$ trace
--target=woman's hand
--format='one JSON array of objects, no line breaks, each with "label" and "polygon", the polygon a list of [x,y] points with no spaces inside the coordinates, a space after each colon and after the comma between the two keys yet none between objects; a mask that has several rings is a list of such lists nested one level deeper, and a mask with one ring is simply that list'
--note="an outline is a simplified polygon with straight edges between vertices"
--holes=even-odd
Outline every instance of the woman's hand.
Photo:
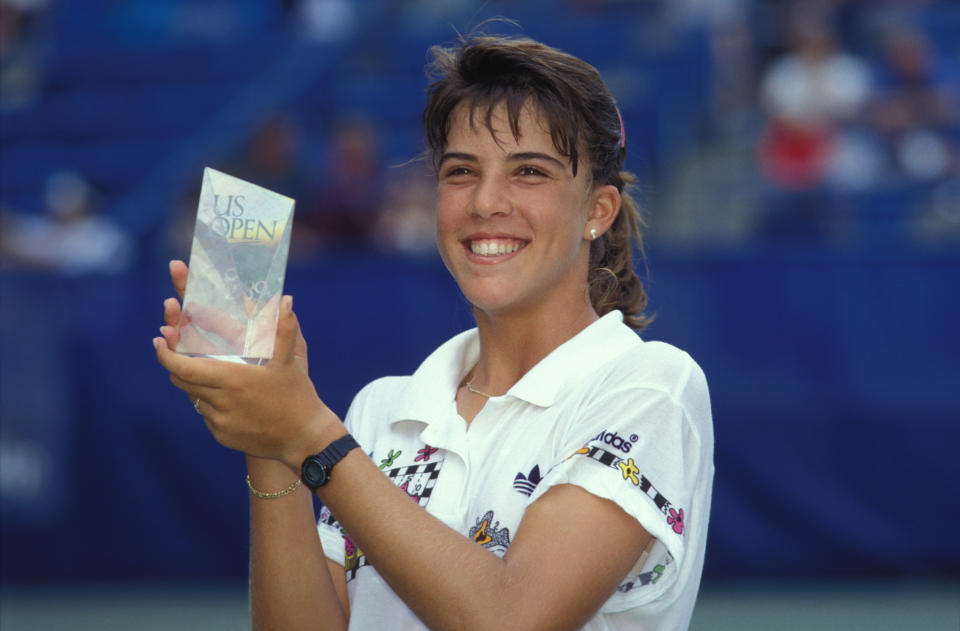
[{"label": "woman's hand", "polygon": [[[167,346],[172,349],[176,348],[185,333],[183,329],[185,323],[181,304],[184,297],[188,273],[188,267],[182,260],[172,260],[169,265],[171,282],[177,294],[177,298],[171,297],[166,299],[163,304],[165,325],[160,328],[161,333],[167,342]],[[307,349],[305,339],[299,333],[294,351],[296,358],[304,373],[308,373]],[[245,333],[245,328],[236,323],[236,335],[241,336]],[[219,350],[211,346],[210,353],[215,353]],[[221,313],[218,313],[218,317],[228,317]],[[274,299],[278,301],[282,298],[278,295]],[[264,309],[261,313],[268,311]],[[203,314],[202,310],[198,312]]]},{"label": "woman's hand", "polygon": [[[158,361],[170,372],[171,381],[194,401],[208,428],[219,443],[257,457],[280,460],[296,471],[306,456],[319,450],[344,432],[339,420],[321,401],[308,377],[306,345],[292,307],[292,298],[285,295],[281,301],[273,359],[264,366],[235,364],[207,358],[187,357],[172,350],[179,338],[180,303],[174,298],[165,300],[163,336],[153,339]],[[186,284],[187,268],[181,261],[173,261],[170,267],[174,287],[181,298]]]}]

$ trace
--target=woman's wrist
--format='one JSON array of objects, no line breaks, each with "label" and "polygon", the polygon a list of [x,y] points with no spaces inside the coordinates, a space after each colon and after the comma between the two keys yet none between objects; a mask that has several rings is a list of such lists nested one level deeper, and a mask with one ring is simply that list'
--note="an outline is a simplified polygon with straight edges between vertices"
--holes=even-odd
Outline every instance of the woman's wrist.
[{"label": "woman's wrist", "polygon": [[298,440],[296,445],[282,461],[299,477],[302,463],[307,458],[321,451],[337,439],[348,433],[345,427],[338,417],[322,403],[308,432],[303,433],[302,440]]},{"label": "woman's wrist", "polygon": [[295,471],[285,463],[274,459],[263,458],[247,455],[246,460],[249,484],[258,490],[268,493],[277,491],[287,488],[300,479],[299,469]]}]

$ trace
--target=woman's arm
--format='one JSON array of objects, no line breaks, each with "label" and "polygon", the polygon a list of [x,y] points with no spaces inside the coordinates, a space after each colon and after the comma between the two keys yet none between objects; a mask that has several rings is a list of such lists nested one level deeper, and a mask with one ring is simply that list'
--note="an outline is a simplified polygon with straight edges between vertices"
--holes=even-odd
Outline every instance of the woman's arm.
[{"label": "woman's arm", "polygon": [[317,492],[381,576],[429,628],[457,630],[484,629],[579,629],[593,616],[631,569],[652,538],[641,525],[614,503],[570,484],[555,486],[528,508],[503,559],[437,520],[413,502],[385,476],[363,452],[356,449],[335,466],[330,482]]},{"label": "woman's arm", "polygon": [[[253,631],[272,629],[292,630],[321,628],[333,630],[346,629],[349,618],[344,567],[326,559],[319,539],[310,491],[302,486],[289,495],[273,499],[251,498],[250,604]],[[286,488],[298,478],[280,462],[247,457],[247,465],[252,485],[259,490],[274,491]]]},{"label": "woman's arm", "polygon": [[[250,606],[253,631],[272,629],[290,630],[303,629],[316,629],[318,620],[324,621],[324,629],[346,629],[349,614],[344,567],[326,559],[317,532],[311,495],[306,488],[300,487],[290,495],[272,499],[257,498],[251,494]],[[286,488],[299,478],[288,467],[278,461],[247,457],[247,467],[253,488],[270,491]],[[164,318],[166,326],[161,330],[170,349],[177,346],[181,318],[181,304],[176,298],[164,301]],[[188,270],[182,261],[173,261],[170,265],[171,281],[181,301],[183,297]],[[305,342],[300,338],[295,341],[294,355],[303,371],[307,371]]]}]

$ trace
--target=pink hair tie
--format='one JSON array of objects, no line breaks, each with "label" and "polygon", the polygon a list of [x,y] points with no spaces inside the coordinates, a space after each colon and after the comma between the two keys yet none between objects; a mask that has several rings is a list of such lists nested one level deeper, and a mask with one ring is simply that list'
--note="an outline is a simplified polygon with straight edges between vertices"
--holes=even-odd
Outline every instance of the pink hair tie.
[{"label": "pink hair tie", "polygon": [[615,109],[618,117],[620,133],[620,141],[619,146],[621,150],[625,148],[626,142],[626,134],[623,119],[619,108],[615,106]]}]

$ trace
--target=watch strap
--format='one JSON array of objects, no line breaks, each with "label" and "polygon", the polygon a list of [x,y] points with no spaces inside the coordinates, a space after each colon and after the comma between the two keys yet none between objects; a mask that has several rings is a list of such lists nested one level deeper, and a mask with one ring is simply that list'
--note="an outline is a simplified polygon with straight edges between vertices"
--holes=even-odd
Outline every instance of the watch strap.
[{"label": "watch strap", "polygon": [[346,455],[351,450],[360,446],[351,434],[346,434],[331,443],[317,455],[321,462],[329,469],[330,469]]},{"label": "watch strap", "polygon": [[313,489],[319,488],[329,481],[333,467],[353,449],[360,446],[349,433],[334,441],[320,452],[305,459],[301,467],[301,478],[304,484]]}]

